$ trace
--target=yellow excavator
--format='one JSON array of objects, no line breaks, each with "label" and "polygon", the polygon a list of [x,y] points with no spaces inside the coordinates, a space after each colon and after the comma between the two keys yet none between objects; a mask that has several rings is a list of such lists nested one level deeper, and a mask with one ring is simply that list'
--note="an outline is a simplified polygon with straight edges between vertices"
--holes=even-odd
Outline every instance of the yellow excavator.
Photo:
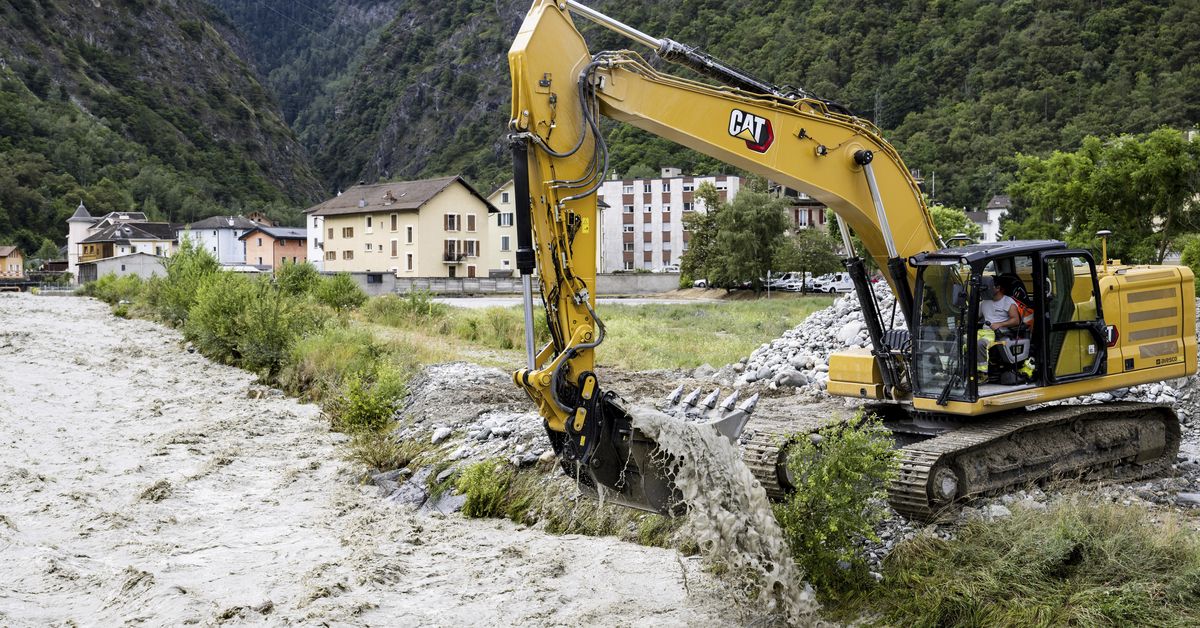
[{"label": "yellow excavator", "polygon": [[[516,262],[523,281],[527,363],[513,378],[536,404],[564,468],[583,488],[628,506],[670,514],[679,506],[668,468],[653,441],[638,429],[624,400],[600,384],[592,368],[606,331],[594,308],[598,236],[597,191],[609,167],[600,125],[602,116],[640,128],[824,202],[835,214],[871,345],[830,356],[828,393],[860,399],[892,429],[901,452],[901,474],[889,492],[893,508],[907,516],[930,520],[963,499],[1061,475],[1142,478],[1168,469],[1177,455],[1180,431],[1176,413],[1166,404],[1044,405],[1053,401],[1192,375],[1197,365],[1193,274],[1186,267],[1122,265],[1052,240],[945,245],[936,231],[916,180],[877,128],[841,106],[798,89],[773,85],[679,42],[652,37],[572,0],[535,0],[509,51],[512,90],[509,140],[513,151],[518,243]],[[668,400],[735,441],[742,435],[758,397],[737,404],[736,393],[723,401],[679,391]],[[788,441],[764,431],[743,444],[746,461],[771,496],[780,497],[792,489],[785,464]],[[595,22],[653,50],[661,59],[680,64],[716,85],[662,73],[632,50],[590,52],[571,15]],[[887,280],[900,315],[882,313],[862,259],[855,256],[850,234],[856,234]],[[533,341],[533,274],[536,270],[551,341],[539,351]],[[1021,317],[996,332],[983,312],[990,301],[1020,304]]]}]

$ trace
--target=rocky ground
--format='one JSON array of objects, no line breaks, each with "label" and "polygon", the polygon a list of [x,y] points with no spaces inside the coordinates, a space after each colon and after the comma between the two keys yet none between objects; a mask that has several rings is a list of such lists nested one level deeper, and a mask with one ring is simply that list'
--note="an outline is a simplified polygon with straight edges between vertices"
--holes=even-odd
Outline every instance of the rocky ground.
[{"label": "rocky ground", "polygon": [[[469,520],[378,498],[380,488],[358,483],[359,471],[341,461],[343,437],[330,431],[316,409],[255,383],[254,376],[186,352],[179,334],[148,322],[113,318],[104,305],[91,299],[0,294],[0,574],[0,626],[151,624],[464,625],[724,625],[738,620],[721,588],[696,562],[667,551],[604,538],[553,535],[500,520]],[[507,381],[448,379],[443,393],[450,412],[428,406],[427,425],[453,426],[468,451],[497,446],[527,431],[512,419],[520,409]],[[531,437],[525,449],[504,449],[520,461],[541,445]]]}]

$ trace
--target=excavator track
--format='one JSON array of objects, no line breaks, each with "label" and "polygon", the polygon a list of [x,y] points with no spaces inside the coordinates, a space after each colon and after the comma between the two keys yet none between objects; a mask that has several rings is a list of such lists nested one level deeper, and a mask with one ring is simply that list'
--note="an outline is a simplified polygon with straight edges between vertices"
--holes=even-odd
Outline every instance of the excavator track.
[{"label": "excavator track", "polygon": [[[968,498],[1001,492],[1055,477],[1088,477],[1132,480],[1152,476],[1169,468],[1177,456],[1181,434],[1176,414],[1168,405],[1117,403],[1103,405],[1057,406],[987,418],[976,425],[967,425],[901,448],[900,471],[889,492],[889,502],[898,513],[917,520],[934,521],[953,512],[956,504]],[[783,499],[792,489],[786,474],[787,447],[793,440],[780,428],[757,431],[744,441],[743,454],[747,465],[772,499]]]}]

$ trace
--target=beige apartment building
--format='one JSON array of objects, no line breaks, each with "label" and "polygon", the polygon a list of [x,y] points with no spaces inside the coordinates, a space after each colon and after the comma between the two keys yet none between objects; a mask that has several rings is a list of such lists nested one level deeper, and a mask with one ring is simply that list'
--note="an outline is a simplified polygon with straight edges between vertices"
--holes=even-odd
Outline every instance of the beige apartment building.
[{"label": "beige apartment building", "polygon": [[488,268],[496,274],[503,274],[507,270],[510,274],[503,276],[511,276],[515,274],[515,254],[517,246],[516,238],[514,186],[514,181],[510,180],[488,195],[488,200],[498,211],[488,217],[488,237],[484,247],[485,252],[491,257]]},{"label": "beige apartment building", "polygon": [[497,209],[458,175],[436,179],[358,185],[308,210],[310,225],[319,224],[320,234],[310,233],[309,238],[321,258],[321,268],[327,272],[391,272],[400,277],[486,277],[492,265],[500,263],[498,255],[488,252],[489,228]]}]

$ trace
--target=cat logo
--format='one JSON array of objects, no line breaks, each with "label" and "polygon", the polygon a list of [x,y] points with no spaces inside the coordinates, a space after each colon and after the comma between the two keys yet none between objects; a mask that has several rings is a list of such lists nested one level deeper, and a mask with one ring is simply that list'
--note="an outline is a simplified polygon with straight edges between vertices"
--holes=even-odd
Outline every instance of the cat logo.
[{"label": "cat logo", "polygon": [[756,152],[765,153],[771,145],[774,139],[772,126],[769,120],[744,111],[733,109],[730,116],[729,125],[729,135],[745,140],[747,148]]}]

